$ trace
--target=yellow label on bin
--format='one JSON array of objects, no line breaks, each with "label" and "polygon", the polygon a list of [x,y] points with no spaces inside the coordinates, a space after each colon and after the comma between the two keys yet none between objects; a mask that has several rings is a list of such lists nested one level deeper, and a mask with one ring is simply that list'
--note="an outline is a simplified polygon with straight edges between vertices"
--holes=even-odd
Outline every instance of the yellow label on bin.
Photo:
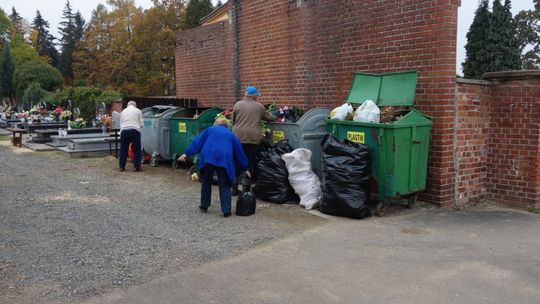
[{"label": "yellow label on bin", "polygon": [[179,133],[187,133],[187,128],[186,123],[182,122],[180,122],[179,125]]},{"label": "yellow label on bin", "polygon": [[273,143],[275,144],[281,140],[284,140],[285,136],[285,133],[282,131],[277,131],[273,130],[272,133]]},{"label": "yellow label on bin", "polygon": [[353,142],[363,144],[365,143],[365,133],[363,132],[358,132],[348,131],[347,134],[347,139]]}]

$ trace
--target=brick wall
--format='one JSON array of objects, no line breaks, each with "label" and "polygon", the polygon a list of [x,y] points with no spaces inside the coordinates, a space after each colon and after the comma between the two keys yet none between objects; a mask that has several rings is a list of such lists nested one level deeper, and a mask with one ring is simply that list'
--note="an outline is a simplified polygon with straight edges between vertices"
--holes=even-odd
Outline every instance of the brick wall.
[{"label": "brick wall", "polygon": [[[209,35],[215,36],[220,29],[203,27],[179,34],[177,56],[177,96],[197,98],[202,104],[209,103],[232,106],[234,99],[226,97],[241,94],[240,90],[249,84],[257,86],[263,94],[259,100],[263,103],[275,103],[279,105],[297,105],[307,109],[317,106],[332,107],[339,105],[347,95],[354,71],[363,71],[375,73],[408,70],[418,70],[419,76],[416,103],[418,109],[434,118],[430,149],[428,176],[428,189],[421,198],[442,206],[451,206],[455,198],[453,148],[457,12],[461,0],[343,0],[339,1],[321,0],[231,0],[230,6],[233,13],[232,24],[235,29],[230,31],[226,25],[222,25],[224,38],[231,32],[232,67],[228,64],[225,50],[219,57],[213,50],[219,47],[198,48],[199,42],[193,47],[184,41],[200,41]],[[228,41],[221,41],[220,46],[228,46]],[[209,75],[218,77],[208,80]],[[225,71],[230,66],[232,73]],[[232,80],[227,75],[234,75]]]},{"label": "brick wall", "polygon": [[347,95],[354,71],[385,72],[408,70],[418,70],[419,76],[416,102],[418,109],[433,117],[434,121],[430,149],[428,183],[428,191],[420,198],[444,206],[450,206],[454,201],[452,143],[453,129],[453,109],[455,94],[455,82],[456,40],[458,0],[433,1],[429,0],[398,0],[300,1],[253,0],[249,1],[232,1],[232,7],[238,14],[239,73],[240,87],[250,84],[258,86],[262,92],[261,102],[268,103],[299,105],[306,109],[316,106],[334,107],[340,104]]},{"label": "brick wall", "polygon": [[509,205],[524,208],[540,208],[540,71],[520,71],[514,72],[486,73],[484,78],[490,81],[458,80],[457,87],[455,146],[456,184],[456,205],[466,205],[476,200],[485,198]]},{"label": "brick wall", "polygon": [[191,98],[198,99],[200,106],[225,106],[230,105],[233,99],[232,72],[232,28],[228,21],[224,21],[190,30],[179,32],[177,38],[176,61],[176,71],[177,97],[182,98]]},{"label": "brick wall", "polygon": [[540,207],[540,89],[540,72],[494,73],[488,73],[485,77],[495,83],[492,94],[493,98],[490,109],[490,137],[488,147],[487,177],[486,186],[491,198],[509,205],[513,205],[521,207]]},{"label": "brick wall", "polygon": [[490,108],[492,101],[491,82],[478,80],[474,80],[458,79],[458,90],[456,102],[455,121],[455,153],[454,151],[456,174],[455,182],[456,196],[455,205],[460,206],[469,204],[475,201],[486,197],[487,167],[488,144],[490,133]]}]

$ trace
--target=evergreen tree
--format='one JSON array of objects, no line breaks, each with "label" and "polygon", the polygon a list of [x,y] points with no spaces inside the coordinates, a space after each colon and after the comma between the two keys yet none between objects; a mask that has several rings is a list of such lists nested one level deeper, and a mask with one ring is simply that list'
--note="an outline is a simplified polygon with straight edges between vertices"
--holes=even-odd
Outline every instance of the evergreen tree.
[{"label": "evergreen tree", "polygon": [[3,43],[3,47],[2,56],[0,59],[1,66],[0,67],[0,96],[4,97],[8,97],[10,106],[13,106],[14,102],[15,92],[15,87],[13,81],[13,76],[15,67],[10,51],[10,47],[9,43],[6,39]]},{"label": "evergreen tree", "polygon": [[184,20],[183,28],[184,30],[189,29],[196,27],[200,25],[200,19],[204,17],[209,14],[213,10],[213,6],[210,0],[190,0],[186,7],[186,12]]},{"label": "evergreen tree", "polygon": [[494,0],[493,5],[493,10],[492,19],[490,25],[490,34],[488,37],[488,49],[493,57],[488,71],[498,71],[517,70],[521,69],[521,51],[519,47],[519,42],[516,35],[516,26],[512,17],[510,0],[505,0],[505,4],[503,6],[500,0]]},{"label": "evergreen tree", "polygon": [[467,35],[467,44],[465,45],[466,55],[465,61],[462,65],[465,78],[474,78],[479,79],[483,73],[487,72],[489,63],[492,58],[487,49],[487,38],[490,33],[490,26],[491,14],[488,8],[489,6],[488,0],[482,0],[479,5],[475,13],[475,17]]},{"label": "evergreen tree", "polygon": [[503,6],[500,0],[494,0],[492,13],[488,10],[489,0],[481,0],[472,24],[467,35],[466,54],[466,59],[463,65],[464,74],[466,78],[481,78],[482,74],[486,72],[491,72],[521,69],[521,61],[520,57],[521,51],[520,45],[517,34],[516,25],[512,17],[511,10],[511,0],[506,0]]},{"label": "evergreen tree", "polygon": [[32,43],[38,52],[40,56],[44,57],[49,63],[56,67],[58,64],[58,51],[56,50],[54,41],[55,39],[49,32],[49,23],[43,19],[38,9],[32,25],[33,32],[32,35]]},{"label": "evergreen tree", "polygon": [[61,42],[61,55],[60,53],[58,68],[61,72],[67,82],[71,83],[73,79],[73,54],[76,50],[77,43],[81,40],[83,34],[84,24],[84,20],[79,11],[74,15],[69,1],[67,1],[63,13],[62,22],[60,22],[61,27],[59,29],[61,36],[60,40]]},{"label": "evergreen tree", "polygon": [[15,9],[16,8],[12,7],[12,12],[10,16],[9,15],[11,22],[11,35],[19,35],[23,37],[26,33],[25,21],[24,20],[18,13]]}]

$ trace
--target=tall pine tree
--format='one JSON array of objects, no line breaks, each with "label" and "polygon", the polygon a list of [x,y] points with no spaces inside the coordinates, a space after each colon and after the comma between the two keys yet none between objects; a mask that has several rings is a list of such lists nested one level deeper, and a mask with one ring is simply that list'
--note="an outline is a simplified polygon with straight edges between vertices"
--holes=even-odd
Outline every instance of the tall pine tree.
[{"label": "tall pine tree", "polygon": [[19,35],[23,38],[26,33],[26,28],[24,19],[17,12],[13,6],[12,8],[12,12],[10,16],[9,15],[11,22],[11,35]]},{"label": "tall pine tree", "polygon": [[76,50],[78,44],[82,38],[84,27],[84,20],[79,11],[74,15],[69,1],[67,1],[63,13],[62,22],[60,22],[61,27],[59,29],[61,36],[60,40],[61,42],[61,55],[60,53],[58,68],[67,82],[72,84],[73,76],[73,54]]},{"label": "tall pine tree", "polygon": [[474,78],[479,79],[483,73],[487,72],[489,64],[492,58],[488,51],[488,43],[487,38],[490,34],[490,30],[491,14],[489,10],[489,4],[488,0],[482,0],[477,8],[474,19],[467,34],[467,42],[465,46],[466,54],[465,62],[462,65],[465,78]]},{"label": "tall pine tree", "polygon": [[189,29],[196,27],[200,25],[200,19],[204,17],[210,13],[214,9],[211,0],[190,0],[186,7],[186,12],[184,20],[183,28],[184,30]]},{"label": "tall pine tree", "polygon": [[58,51],[56,50],[54,41],[55,39],[49,32],[49,23],[42,18],[41,14],[38,9],[32,25],[32,33],[31,38],[34,48],[38,51],[39,55],[52,65],[56,67],[58,64]]}]

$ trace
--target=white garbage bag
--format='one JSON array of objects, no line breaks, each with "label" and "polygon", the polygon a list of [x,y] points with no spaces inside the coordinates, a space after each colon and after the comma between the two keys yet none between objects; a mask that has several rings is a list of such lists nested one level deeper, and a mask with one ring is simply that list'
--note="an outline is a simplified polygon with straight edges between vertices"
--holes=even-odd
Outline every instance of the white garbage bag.
[{"label": "white garbage bag", "polygon": [[283,154],[282,158],[285,162],[289,174],[288,178],[291,185],[296,193],[300,198],[300,205],[308,209],[318,208],[322,195],[321,184],[319,179],[316,174],[312,170],[310,160],[312,153],[309,149],[300,148],[288,153]]},{"label": "white garbage bag", "polygon": [[357,108],[354,115],[353,120],[359,122],[364,122],[379,123],[380,121],[380,110],[376,104],[372,101],[370,100],[366,100],[362,105]]},{"label": "white garbage bag", "polygon": [[351,104],[350,103],[346,103],[341,106],[334,108],[330,113],[329,117],[332,119],[340,120],[344,120],[346,119],[348,115],[353,113],[353,108]]}]

